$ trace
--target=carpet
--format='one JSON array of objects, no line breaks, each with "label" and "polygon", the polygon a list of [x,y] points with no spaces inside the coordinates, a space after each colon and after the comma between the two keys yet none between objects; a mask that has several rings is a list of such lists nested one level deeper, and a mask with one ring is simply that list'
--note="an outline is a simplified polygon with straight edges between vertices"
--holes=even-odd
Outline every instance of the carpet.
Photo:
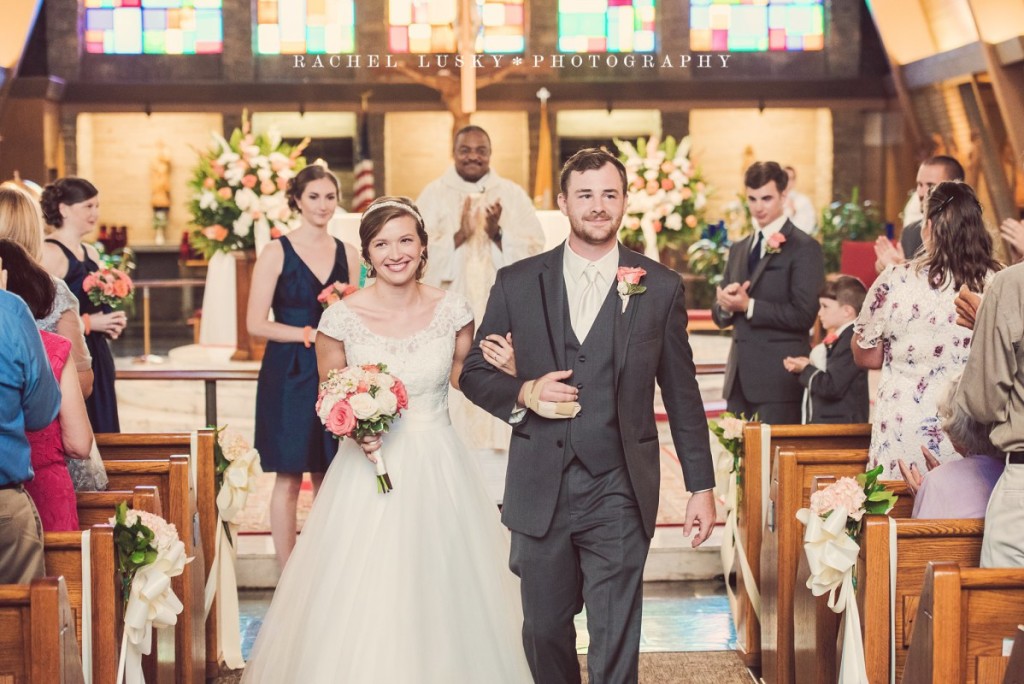
[{"label": "carpet", "polygon": [[[639,684],[750,684],[755,681],[734,650],[709,652],[641,653],[639,660]],[[586,668],[586,656],[580,656],[583,684],[589,684]]]},{"label": "carpet", "polygon": [[[737,654],[732,651],[713,652],[663,653],[640,653],[639,672],[639,684],[749,684],[754,681]],[[241,671],[232,671],[224,669],[216,679],[212,680],[216,684],[234,684],[240,680]],[[588,677],[586,669],[586,656],[580,656],[583,684],[588,684]]]}]

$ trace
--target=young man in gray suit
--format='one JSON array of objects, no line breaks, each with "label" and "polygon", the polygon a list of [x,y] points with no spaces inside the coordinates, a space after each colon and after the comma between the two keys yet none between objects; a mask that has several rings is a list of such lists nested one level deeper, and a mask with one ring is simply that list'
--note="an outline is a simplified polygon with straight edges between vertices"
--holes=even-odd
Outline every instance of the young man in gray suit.
[{"label": "young man in gray suit", "polygon": [[729,411],[776,424],[800,424],[802,387],[797,377],[785,371],[782,359],[809,355],[809,330],[814,324],[818,307],[818,294],[824,281],[823,255],[819,243],[795,227],[784,215],[788,175],[777,162],[756,162],[745,173],[746,195],[756,231],[731,246],[722,285],[716,289],[717,298],[712,307],[712,317],[719,328],[733,327],[733,339],[728,358],[723,393]]},{"label": "young man in gray suit", "polygon": [[[707,540],[715,523],[714,476],[706,422],[687,335],[682,282],[678,274],[617,244],[617,234],[626,206],[626,174],[622,163],[604,150],[585,149],[566,162],[561,174],[559,206],[570,219],[571,235],[563,246],[499,270],[479,332],[460,376],[461,390],[476,404],[513,424],[502,518],[512,532],[510,568],[520,577],[524,614],[524,646],[536,684],[574,684],[580,682],[573,617],[586,604],[589,636],[588,669],[592,683],[625,684],[637,681],[643,569],[654,530],[659,496],[660,452],[653,408],[655,380],[659,384],[688,490],[694,492],[687,506],[684,535],[696,529],[693,547]],[[484,356],[481,339],[510,332],[515,342],[516,377],[498,371]]]}]

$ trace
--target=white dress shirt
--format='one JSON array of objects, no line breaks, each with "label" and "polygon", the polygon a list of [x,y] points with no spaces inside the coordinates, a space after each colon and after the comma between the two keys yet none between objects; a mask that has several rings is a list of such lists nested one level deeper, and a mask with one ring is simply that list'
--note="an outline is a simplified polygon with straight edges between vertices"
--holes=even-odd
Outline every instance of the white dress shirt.
[{"label": "white dress shirt", "polygon": [[[766,249],[768,245],[768,238],[775,234],[780,232],[789,218],[784,214],[759,230],[762,234],[760,245],[760,252],[759,259],[764,257]],[[750,297],[745,315],[748,320],[753,316],[755,300]],[[754,228],[758,230],[756,219],[751,218]],[[756,235],[752,237],[752,246],[756,241]],[[748,274],[749,277],[754,274]]]}]

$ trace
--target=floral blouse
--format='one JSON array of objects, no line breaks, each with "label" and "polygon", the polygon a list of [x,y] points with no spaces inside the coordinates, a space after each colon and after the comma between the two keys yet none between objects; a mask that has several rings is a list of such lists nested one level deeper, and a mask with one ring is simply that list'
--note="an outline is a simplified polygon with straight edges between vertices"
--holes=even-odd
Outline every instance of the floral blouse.
[{"label": "floral blouse", "polygon": [[951,280],[941,289],[931,288],[925,267],[918,272],[912,262],[889,267],[879,275],[867,295],[853,331],[861,336],[860,345],[866,349],[882,344],[883,363],[875,401],[869,459],[869,469],[881,464],[886,467],[880,479],[901,479],[897,459],[903,459],[909,467],[914,462],[922,473],[927,472],[921,447],[926,446],[942,463],[959,457],[940,427],[937,406],[950,381],[961,373],[967,361],[972,334],[970,330],[956,325],[955,299],[958,294]]}]

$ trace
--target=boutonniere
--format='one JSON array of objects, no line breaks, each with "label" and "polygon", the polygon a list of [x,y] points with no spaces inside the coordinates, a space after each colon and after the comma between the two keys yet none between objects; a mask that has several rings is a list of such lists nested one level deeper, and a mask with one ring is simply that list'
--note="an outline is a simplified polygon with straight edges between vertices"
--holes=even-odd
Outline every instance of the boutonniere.
[{"label": "boutonniere", "polygon": [[633,295],[643,294],[647,288],[640,284],[640,280],[646,275],[645,269],[637,267],[619,267],[617,273],[617,291],[622,302],[622,312],[625,312],[629,299]]},{"label": "boutonniere", "polygon": [[786,241],[786,237],[781,232],[777,232],[768,237],[766,240],[765,252],[768,254],[776,254],[780,252],[783,245]]},{"label": "boutonniere", "polygon": [[834,345],[840,336],[833,332],[828,334],[822,341],[826,347],[830,347]]}]

